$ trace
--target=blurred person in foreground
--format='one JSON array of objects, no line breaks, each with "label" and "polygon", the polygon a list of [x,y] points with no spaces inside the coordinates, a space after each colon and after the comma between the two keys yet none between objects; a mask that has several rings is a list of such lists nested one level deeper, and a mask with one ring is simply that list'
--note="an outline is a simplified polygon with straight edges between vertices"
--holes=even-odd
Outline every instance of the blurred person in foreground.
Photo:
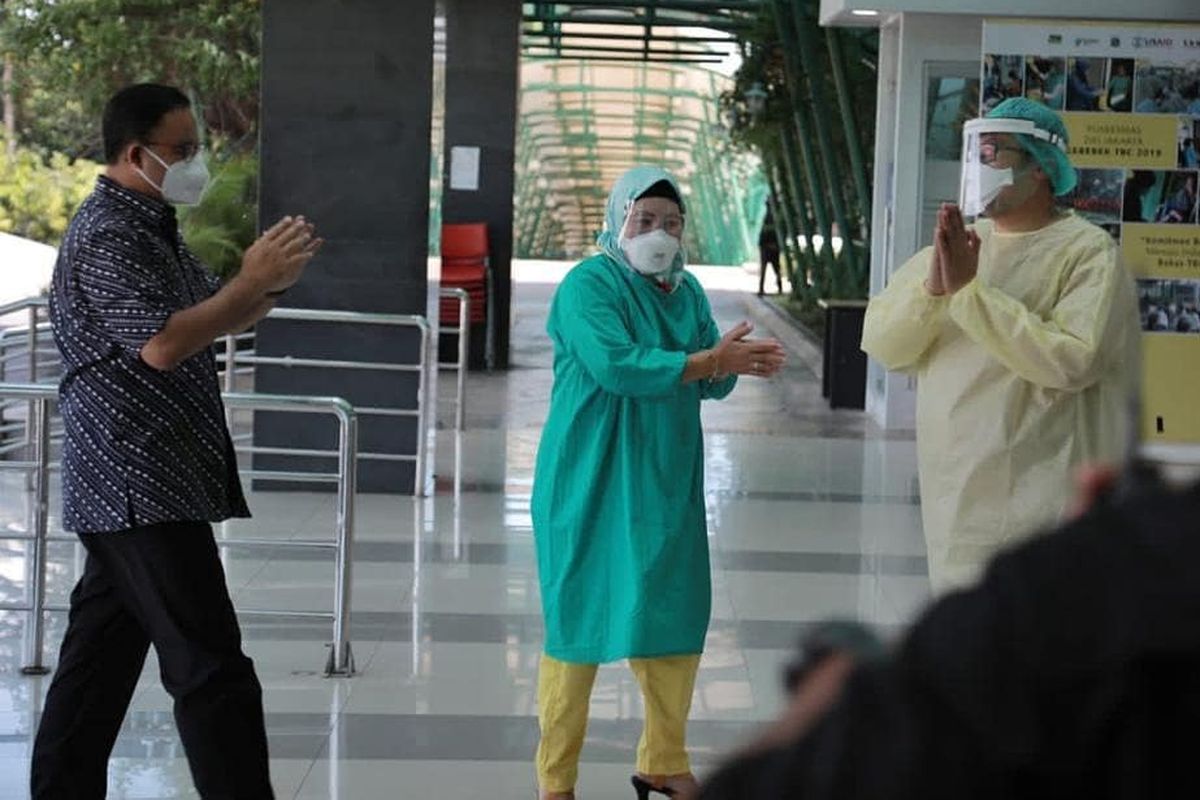
[{"label": "blurred person in foreground", "polygon": [[781,719],[759,741],[715,772],[695,796],[703,800],[802,798],[809,800],[911,800],[1069,797],[1108,800],[1198,796],[1200,779],[1194,767],[1200,702],[1200,484],[1172,489],[1159,486],[1112,500],[1113,470],[1086,470],[1070,522],[997,556],[978,586],[945,596],[919,618],[890,657],[863,656],[861,648],[841,646],[810,667]]}]

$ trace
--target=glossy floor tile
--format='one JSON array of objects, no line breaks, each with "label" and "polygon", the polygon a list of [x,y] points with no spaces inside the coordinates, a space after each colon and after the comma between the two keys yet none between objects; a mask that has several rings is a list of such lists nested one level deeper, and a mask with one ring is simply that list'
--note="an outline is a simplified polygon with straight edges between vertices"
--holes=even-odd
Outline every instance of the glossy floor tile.
[{"label": "glossy floor tile", "polygon": [[[513,369],[505,374],[470,376],[466,431],[439,430],[434,460],[439,493],[426,500],[366,494],[358,499],[350,634],[358,672],[353,678],[323,678],[333,623],[319,616],[282,618],[264,613],[273,610],[329,612],[333,604],[334,576],[331,553],[287,546],[288,540],[329,539],[334,531],[334,497],[322,493],[252,494],[253,519],[218,526],[219,539],[269,539],[270,547],[233,545],[223,549],[229,584],[240,610],[246,647],[263,684],[276,790],[279,798],[533,798],[532,752],[536,744],[536,679],[543,632],[529,501],[538,440],[549,397],[551,350],[543,325],[554,285],[528,265],[518,269],[513,324]],[[708,769],[778,712],[782,701],[781,674],[804,630],[830,615],[864,620],[889,637],[901,632],[929,597],[916,487],[916,453],[912,438],[882,434],[861,413],[827,410],[813,374],[796,358],[783,374],[769,381],[744,381],[729,400],[705,406],[707,505],[713,568],[713,618],[694,693],[689,743],[696,770]],[[155,658],[150,654],[110,767],[110,798],[195,797]],[[581,799],[626,798],[643,711],[637,684],[624,663],[599,670],[578,788]],[[49,679],[21,676],[28,625],[21,612],[0,612],[0,798],[25,798],[30,742]],[[19,604],[28,597],[27,543],[0,539],[0,603]],[[700,273],[710,286],[713,309],[723,329],[742,319],[754,298],[738,290],[738,272]],[[69,541],[49,547],[47,590],[51,604],[64,604],[83,563],[82,548]],[[0,472],[0,533],[25,531],[31,509],[20,477]],[[53,664],[66,615],[48,614],[46,662]],[[52,522],[57,525],[57,481]]]}]

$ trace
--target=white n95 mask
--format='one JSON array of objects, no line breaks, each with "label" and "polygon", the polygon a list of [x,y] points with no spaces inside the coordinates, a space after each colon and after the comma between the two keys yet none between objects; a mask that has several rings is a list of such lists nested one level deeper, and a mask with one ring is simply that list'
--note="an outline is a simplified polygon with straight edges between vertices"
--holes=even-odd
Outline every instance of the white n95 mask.
[{"label": "white n95 mask", "polygon": [[621,238],[620,246],[634,269],[644,275],[656,276],[665,274],[671,271],[675,257],[680,252],[680,241],[660,228],[631,238]]},{"label": "white n95 mask", "polygon": [[195,205],[199,203],[210,180],[210,175],[202,152],[198,152],[190,159],[168,165],[147,146],[143,151],[148,153],[163,166],[167,169],[161,186],[157,185],[147,177],[145,173],[138,169],[139,174],[152,186],[160,191],[167,202],[182,205]]}]

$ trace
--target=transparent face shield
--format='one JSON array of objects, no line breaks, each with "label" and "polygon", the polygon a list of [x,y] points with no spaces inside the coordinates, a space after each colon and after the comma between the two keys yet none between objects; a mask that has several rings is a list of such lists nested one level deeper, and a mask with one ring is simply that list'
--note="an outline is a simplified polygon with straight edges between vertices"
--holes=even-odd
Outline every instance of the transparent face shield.
[{"label": "transparent face shield", "polygon": [[1017,134],[1028,135],[1048,142],[1065,151],[1065,142],[1055,135],[1037,127],[1030,120],[981,118],[967,122],[963,129],[964,142],[959,204],[963,214],[973,217],[981,216],[1006,187],[1015,184],[1017,173],[1030,158],[1014,139]]}]

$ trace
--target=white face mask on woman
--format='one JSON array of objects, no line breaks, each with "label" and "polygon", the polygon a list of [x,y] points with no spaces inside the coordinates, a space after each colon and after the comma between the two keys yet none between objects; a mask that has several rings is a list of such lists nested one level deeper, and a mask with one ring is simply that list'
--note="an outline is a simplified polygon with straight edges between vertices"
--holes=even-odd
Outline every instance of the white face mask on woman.
[{"label": "white face mask on woman", "polygon": [[620,246],[634,269],[644,275],[657,276],[670,272],[675,258],[680,249],[680,240],[660,228],[647,233],[638,235],[631,238],[621,237]]},{"label": "white face mask on woman", "polygon": [[167,202],[182,205],[193,205],[198,204],[211,178],[202,153],[198,152],[191,158],[184,161],[179,161],[169,165],[148,147],[144,147],[143,151],[149,154],[166,169],[161,186],[157,185],[138,167],[138,172],[151,186],[160,191]]}]

